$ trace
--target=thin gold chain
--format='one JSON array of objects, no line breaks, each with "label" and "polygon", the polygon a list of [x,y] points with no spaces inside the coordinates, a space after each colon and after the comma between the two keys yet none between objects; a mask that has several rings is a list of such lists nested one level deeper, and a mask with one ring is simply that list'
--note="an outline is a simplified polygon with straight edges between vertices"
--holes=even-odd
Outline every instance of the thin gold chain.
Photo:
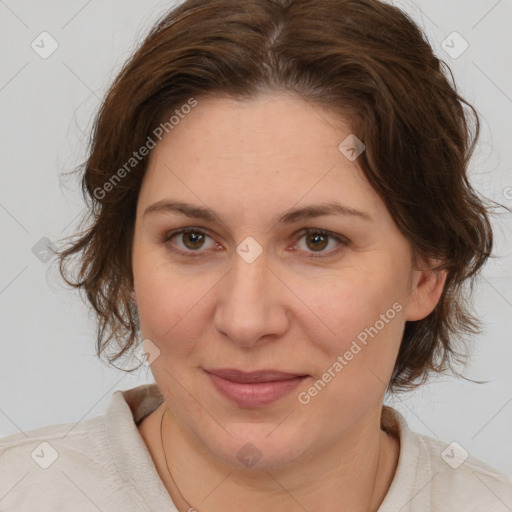
[{"label": "thin gold chain", "polygon": [[166,405],[161,416],[160,426],[161,442],[162,449],[167,469],[170,477],[183,501],[189,506],[189,510],[192,509],[195,511],[200,512],[187,501],[183,496],[178,487],[173,477],[168,464],[167,458],[163,441],[163,421],[165,413],[167,409]]}]

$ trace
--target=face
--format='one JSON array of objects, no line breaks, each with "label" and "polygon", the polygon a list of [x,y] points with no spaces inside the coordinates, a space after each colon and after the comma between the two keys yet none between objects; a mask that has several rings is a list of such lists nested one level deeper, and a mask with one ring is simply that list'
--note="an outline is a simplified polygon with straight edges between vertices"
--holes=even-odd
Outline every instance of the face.
[{"label": "face", "polygon": [[[151,365],[154,377],[173,415],[188,432],[217,458],[240,467],[240,452],[250,441],[262,456],[261,465],[270,468],[285,465],[378,425],[382,400],[393,369],[406,320],[422,319],[433,309],[441,291],[428,277],[412,268],[410,244],[399,231],[381,199],[366,181],[355,160],[349,159],[337,148],[351,132],[348,124],[294,96],[268,94],[244,103],[222,97],[203,99],[154,147],[138,199],[133,249],[134,286],[143,339],[150,340],[160,353]],[[237,369],[244,372],[267,369],[305,376],[272,384],[225,384],[207,372],[220,369]],[[311,208],[323,207],[329,202],[340,207],[313,216]],[[177,202],[190,205],[189,209],[175,209]]]}]

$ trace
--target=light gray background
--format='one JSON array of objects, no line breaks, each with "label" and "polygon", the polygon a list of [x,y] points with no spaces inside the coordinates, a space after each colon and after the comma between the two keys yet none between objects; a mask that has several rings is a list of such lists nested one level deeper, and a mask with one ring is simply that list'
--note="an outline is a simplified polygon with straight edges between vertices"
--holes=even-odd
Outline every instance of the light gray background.
[{"label": "light gray background", "polygon": [[[94,357],[94,320],[76,293],[61,285],[54,262],[42,263],[31,250],[45,236],[54,242],[72,233],[83,205],[75,176],[61,176],[82,161],[94,111],[124,61],[156,20],[173,2],[132,0],[0,1],[0,42],[3,63],[0,70],[1,146],[0,227],[1,238],[0,293],[1,336],[0,371],[0,436],[54,423],[75,422],[104,413],[113,390],[126,389],[152,380],[143,370],[131,375],[109,368]],[[450,442],[456,440],[473,455],[512,476],[512,328],[511,215],[504,213],[494,221],[499,259],[489,262],[476,288],[476,308],[485,322],[485,333],[473,340],[474,353],[467,377],[491,381],[483,386],[447,377],[436,379],[419,391],[390,400],[403,413],[414,430]],[[474,185],[484,194],[512,208],[511,144],[512,76],[510,65],[512,0],[396,1],[422,25],[436,51],[451,66],[460,92],[475,104],[482,117],[482,137],[470,171]],[[30,46],[42,31],[50,33],[60,46],[51,56],[43,60]],[[470,44],[463,54],[454,59],[440,45],[455,30]],[[462,41],[451,35],[447,42],[457,51]]]}]

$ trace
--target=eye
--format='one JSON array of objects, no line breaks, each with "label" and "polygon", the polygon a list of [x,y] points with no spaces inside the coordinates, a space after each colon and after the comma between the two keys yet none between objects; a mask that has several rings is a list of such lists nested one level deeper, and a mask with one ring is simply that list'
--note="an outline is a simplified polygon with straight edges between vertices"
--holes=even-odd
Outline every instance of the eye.
[{"label": "eye", "polygon": [[[182,255],[194,257],[202,255],[200,253],[205,251],[199,251],[205,244],[206,237],[212,239],[206,232],[200,229],[191,227],[173,231],[165,235],[162,241],[165,245],[167,245],[175,252]],[[176,248],[170,243],[172,239],[176,238],[183,243],[182,248]]]},{"label": "eye", "polygon": [[[313,248],[313,252],[306,257],[313,258],[330,257],[342,251],[349,243],[348,239],[340,235],[328,231],[311,228],[306,228],[300,232],[300,239],[304,238],[307,250]],[[336,248],[326,251],[322,250],[329,244],[329,239],[333,239],[338,244]]]}]

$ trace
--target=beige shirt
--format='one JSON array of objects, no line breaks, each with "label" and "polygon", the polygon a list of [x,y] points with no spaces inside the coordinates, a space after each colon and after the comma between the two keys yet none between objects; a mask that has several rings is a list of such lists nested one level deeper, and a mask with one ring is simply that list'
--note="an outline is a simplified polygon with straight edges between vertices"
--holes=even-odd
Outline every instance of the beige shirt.
[{"label": "beige shirt", "polygon": [[[54,425],[0,439],[0,512],[20,511],[25,512],[93,512],[177,511],[156,470],[150,455],[137,428],[138,423],[161,404],[162,398],[155,384],[114,393],[106,414],[74,424]],[[391,486],[378,512],[510,512],[512,508],[512,479],[471,456],[467,458],[462,448],[412,432],[408,427],[402,415],[388,406],[383,406],[382,425],[394,431],[400,440],[400,452],[398,466]]]}]

